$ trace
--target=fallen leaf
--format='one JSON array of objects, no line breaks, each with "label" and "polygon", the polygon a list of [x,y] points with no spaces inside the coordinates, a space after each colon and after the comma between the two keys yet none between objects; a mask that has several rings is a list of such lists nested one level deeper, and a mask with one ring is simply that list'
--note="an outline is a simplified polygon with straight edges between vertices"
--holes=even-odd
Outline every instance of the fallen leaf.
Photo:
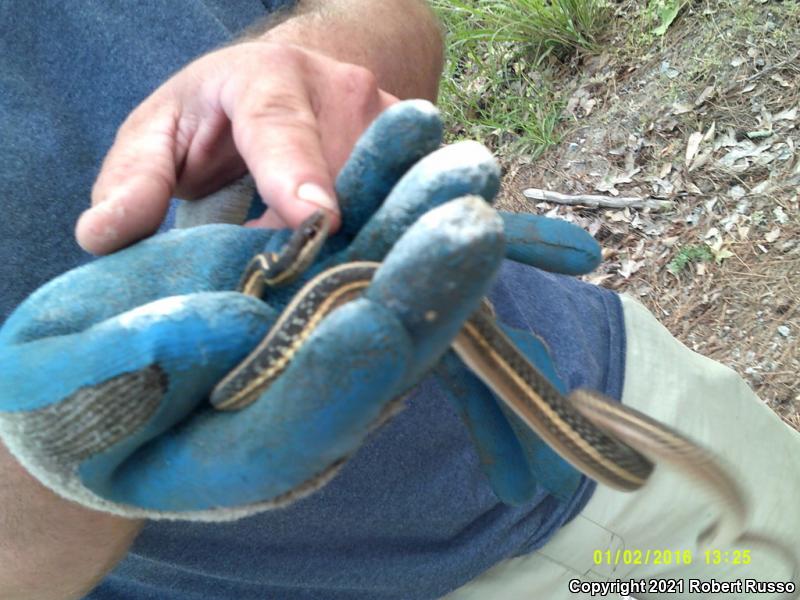
[{"label": "fallen leaf", "polygon": [[691,104],[685,103],[674,103],[671,111],[673,115],[679,115],[691,112],[696,108]]},{"label": "fallen leaf", "polygon": [[[758,145],[754,144],[751,140],[744,140],[738,144],[717,162],[722,167],[736,170],[736,164],[742,159],[756,157],[770,149],[772,145],[772,141],[768,140]],[[746,169],[748,165],[746,163],[743,168]]]},{"label": "fallen leaf", "polygon": [[701,151],[694,159],[688,169],[689,172],[691,172],[706,165],[709,161],[713,154],[713,148],[709,147]]},{"label": "fallen leaf", "polygon": [[701,142],[703,138],[703,132],[693,132],[689,137],[687,144],[685,156],[685,165],[689,166],[693,159],[697,154]]},{"label": "fallen leaf", "polygon": [[701,142],[706,142],[714,138],[716,130],[716,121],[714,121],[705,133],[702,138]]},{"label": "fallen leaf", "polygon": [[585,277],[585,281],[589,282],[589,283],[597,286],[601,286],[605,281],[614,277],[614,275],[610,273],[605,274],[591,275]]},{"label": "fallen leaf", "polygon": [[773,243],[780,237],[781,233],[781,229],[776,227],[765,235],[765,240],[769,243]]},{"label": "fallen leaf", "polygon": [[776,220],[781,224],[786,224],[790,218],[786,214],[781,206],[779,206],[773,209],[773,214]]},{"label": "fallen leaf", "polygon": [[726,259],[735,256],[733,253],[726,249],[721,249],[718,251],[714,251],[714,256],[716,263],[720,263]]},{"label": "fallen leaf", "polygon": [[624,259],[621,261],[621,265],[617,272],[626,279],[639,270],[643,265],[645,261],[637,261],[629,259]]},{"label": "fallen leaf", "polygon": [[778,74],[772,74],[769,78],[776,82],[780,85],[785,88],[789,88],[792,87],[792,84]]},{"label": "fallen leaf", "polygon": [[751,190],[751,194],[756,195],[763,194],[767,193],[772,186],[771,181],[767,179],[754,186]]},{"label": "fallen leaf", "polygon": [[728,250],[723,247],[724,243],[722,237],[718,236],[712,243],[706,242],[713,255],[716,262],[719,263],[726,259],[734,256],[734,254]]},{"label": "fallen leaf", "polygon": [[761,130],[750,131],[745,134],[748,138],[752,140],[761,139],[771,136],[773,132],[771,129],[767,129]]},{"label": "fallen leaf", "polygon": [[680,71],[671,67],[669,61],[663,61],[660,66],[660,72],[670,79],[673,79],[680,75]]},{"label": "fallen leaf", "polygon": [[[702,191],[697,185],[690,181],[686,181],[685,190],[690,194],[700,196],[704,195]],[[693,167],[694,165],[696,163],[693,163]]]},{"label": "fallen leaf", "polygon": [[703,90],[694,103],[694,107],[698,107],[705,103],[715,92],[715,85],[709,85]]},{"label": "fallen leaf", "polygon": [[682,0],[662,0],[664,1],[656,5],[656,13],[660,22],[658,26],[653,31],[654,35],[662,36],[664,35],[679,13],[684,3]]},{"label": "fallen leaf", "polygon": [[716,137],[713,146],[714,150],[718,150],[724,147],[735,147],[737,144],[735,130],[729,127],[725,132]]},{"label": "fallen leaf", "polygon": [[747,194],[745,188],[739,185],[734,185],[736,186],[731,187],[728,194],[731,198],[735,200],[739,200]]},{"label": "fallen leaf", "polygon": [[798,111],[797,107],[791,109],[785,110],[777,114],[772,117],[773,121],[789,120],[793,121],[797,119],[797,115]]}]

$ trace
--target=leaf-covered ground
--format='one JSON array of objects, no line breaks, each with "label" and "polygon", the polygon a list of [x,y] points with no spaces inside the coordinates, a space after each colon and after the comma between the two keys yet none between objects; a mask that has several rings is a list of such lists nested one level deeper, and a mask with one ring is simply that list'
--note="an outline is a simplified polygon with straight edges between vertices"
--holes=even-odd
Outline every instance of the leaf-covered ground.
[{"label": "leaf-covered ground", "polygon": [[[550,215],[573,221],[589,230],[603,244],[605,262],[588,280],[638,298],[687,346],[736,369],[751,385],[761,398],[791,424],[800,430],[800,212],[797,207],[800,176],[800,5],[796,2],[757,0],[738,3],[695,2],[684,8],[663,35],[647,42],[633,43],[623,25],[640,6],[635,2],[618,3],[607,52],[579,55],[563,67],[557,90],[567,101],[562,141],[537,158],[500,150],[506,175],[499,203],[502,208]],[[598,195],[628,203],[632,197],[648,201],[652,208],[609,208],[564,204],[536,199],[549,196],[541,190],[571,195]]]}]

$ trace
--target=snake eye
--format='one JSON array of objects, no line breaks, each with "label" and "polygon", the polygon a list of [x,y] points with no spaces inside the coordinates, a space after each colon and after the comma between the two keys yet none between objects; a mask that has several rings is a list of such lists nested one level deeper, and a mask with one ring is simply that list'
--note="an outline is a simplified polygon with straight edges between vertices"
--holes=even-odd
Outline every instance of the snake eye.
[{"label": "snake eye", "polygon": [[322,234],[323,235],[327,234],[327,215],[321,210],[315,212],[304,224],[304,234],[307,239],[313,239]]}]

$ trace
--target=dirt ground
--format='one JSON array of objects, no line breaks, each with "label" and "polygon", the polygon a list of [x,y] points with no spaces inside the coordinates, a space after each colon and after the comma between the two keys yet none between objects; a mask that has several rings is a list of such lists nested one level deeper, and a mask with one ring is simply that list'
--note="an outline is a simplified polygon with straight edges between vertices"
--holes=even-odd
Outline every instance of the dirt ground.
[{"label": "dirt ground", "polygon": [[[800,182],[800,6],[795,2],[757,0],[735,4],[694,1],[662,37],[632,49],[628,41],[610,39],[610,47],[626,48],[598,56],[580,56],[564,68],[562,84],[570,99],[566,107],[571,119],[563,141],[535,161],[519,156],[505,159],[500,208],[563,217],[588,229],[604,247],[604,264],[586,279],[639,298],[677,338],[689,347],[736,369],[771,408],[800,430],[800,212],[797,205]],[[622,201],[625,206],[614,208],[592,206],[585,198],[574,206],[524,196],[523,191],[533,188],[571,195],[591,194]],[[624,22],[635,3],[621,3],[616,22]],[[630,198],[645,200],[652,206],[642,208]]]}]

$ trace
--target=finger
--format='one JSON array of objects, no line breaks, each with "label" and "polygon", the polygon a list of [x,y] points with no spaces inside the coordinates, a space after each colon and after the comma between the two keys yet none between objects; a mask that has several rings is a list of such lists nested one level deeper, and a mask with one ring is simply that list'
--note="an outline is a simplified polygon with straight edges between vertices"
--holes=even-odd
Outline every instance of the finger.
[{"label": "finger", "polygon": [[[256,183],[259,192],[265,203],[279,214],[284,221],[295,227],[315,210],[324,209],[338,222],[338,206],[333,196],[332,177],[322,151],[317,121],[303,74],[295,63],[280,67],[255,82],[241,76],[232,81],[230,90],[223,94],[222,106],[231,121],[234,141]],[[292,62],[299,60],[294,56]]]},{"label": "finger", "polygon": [[173,102],[156,98],[133,113],[119,131],[117,137],[104,162],[92,191],[92,207],[83,213],[77,223],[75,232],[78,243],[86,250],[95,254],[106,254],[131,243],[155,231],[163,220],[175,185],[176,161],[177,108]]},{"label": "finger", "polygon": [[[528,501],[543,488],[561,501],[571,498],[583,479],[580,473],[564,460],[512,411],[506,407],[480,379],[467,369],[454,353],[449,352],[436,368],[436,373],[442,380],[446,394],[464,421],[479,451],[481,466],[491,483],[493,490],[504,502],[517,505]],[[561,391],[565,389],[554,368],[543,342],[528,332],[506,327],[502,328],[535,366]]]},{"label": "finger", "polygon": [[[215,382],[242,360],[262,338],[277,315],[265,302],[234,292],[207,292],[159,299],[103,321],[85,330],[12,344],[0,348],[0,400],[23,397],[31,408],[49,406],[82,390],[91,393],[87,399],[102,414],[100,403],[107,402],[107,409],[117,411],[136,410],[140,407],[125,404],[119,395],[125,391],[120,384],[116,393],[91,395],[92,388],[122,376],[155,370],[160,376],[155,377],[155,384],[173,396],[170,415],[154,415],[162,428],[173,423],[164,423],[165,419],[179,419],[210,391]],[[82,360],[75,360],[75,348],[80,348]],[[136,403],[136,394],[127,394],[129,402]],[[151,430],[141,432],[145,439],[155,433]],[[153,402],[161,402],[160,396],[153,396]]]},{"label": "finger", "polygon": [[476,196],[467,196],[447,203],[424,214],[396,243],[381,265],[364,296],[394,309],[415,343],[414,363],[408,380],[414,381],[431,367],[446,350],[468,317],[473,314],[488,291],[503,257],[504,246],[501,220],[484,200]]},{"label": "finger", "polygon": [[502,412],[491,392],[480,380],[465,367],[453,352],[447,352],[435,369],[435,373],[443,384],[444,392],[467,427],[477,448],[481,467],[486,474],[496,495],[506,504],[517,505],[532,498],[537,489],[537,480],[532,474],[520,443]]},{"label": "finger", "polygon": [[500,212],[503,219],[506,239],[506,256],[512,260],[540,268],[552,272],[576,275],[588,273],[595,269],[601,261],[601,251],[599,245],[590,234],[574,224],[558,219],[545,218],[529,214]]},{"label": "finger", "polygon": [[370,260],[381,261],[402,234],[424,213],[451,200],[467,195],[477,195],[491,203],[499,188],[500,172],[495,159],[482,144],[467,141],[447,146],[429,154],[413,166],[394,187],[384,203],[361,230],[347,251],[347,260]]},{"label": "finger", "polygon": [[[339,209],[335,197],[333,181],[357,137],[366,126],[393,97],[379,92],[372,75],[365,69],[283,49],[270,48],[270,63],[272,70],[256,79],[242,75],[235,77],[223,94],[222,106],[232,123],[232,133],[237,148],[257,183],[259,192],[267,205],[276,211],[290,227],[296,227],[315,210],[323,209],[330,214],[334,230],[339,225]],[[339,90],[333,83],[343,80],[342,71],[348,72],[347,86]],[[327,67],[330,73],[320,72]]]},{"label": "finger", "polygon": [[386,198],[392,188],[407,170],[423,157],[438,148],[442,141],[443,127],[437,108],[425,100],[409,100],[397,103],[382,112],[359,139],[336,180],[336,190],[342,213],[342,231],[352,235],[359,231]]}]

